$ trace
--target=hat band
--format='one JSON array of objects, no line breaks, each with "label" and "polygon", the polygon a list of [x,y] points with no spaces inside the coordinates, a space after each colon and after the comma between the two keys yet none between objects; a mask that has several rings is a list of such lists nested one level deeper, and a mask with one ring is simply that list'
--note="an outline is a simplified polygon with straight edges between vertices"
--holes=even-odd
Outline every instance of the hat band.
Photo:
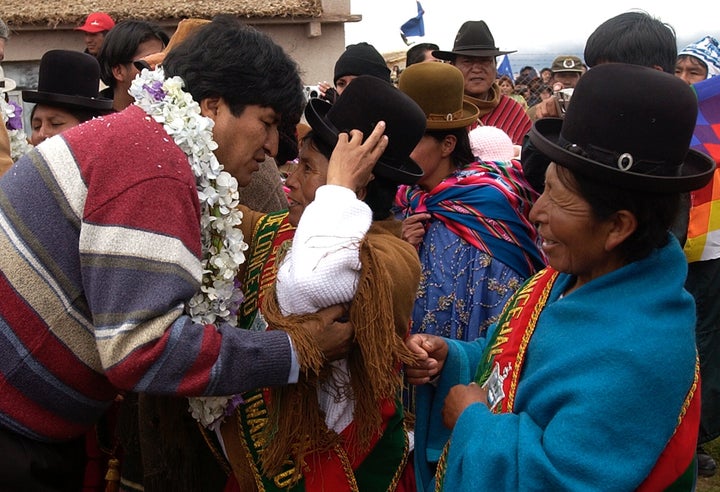
[{"label": "hat band", "polygon": [[463,110],[461,109],[457,111],[452,113],[441,114],[435,113],[431,113],[427,115],[427,120],[430,121],[448,121],[448,122],[457,120],[462,118]]},{"label": "hat band", "polygon": [[458,46],[453,49],[453,51],[472,50],[500,51],[499,50],[499,48],[494,46],[482,45],[465,45],[461,46]]},{"label": "hat band", "polygon": [[578,145],[570,142],[560,136],[557,143],[567,151],[585,158],[625,172],[629,172],[651,176],[662,176],[671,177],[680,175],[681,167],[680,163],[675,164],[664,161],[656,161],[644,159],[636,159],[631,152],[618,152],[601,148],[590,144],[583,148]]}]

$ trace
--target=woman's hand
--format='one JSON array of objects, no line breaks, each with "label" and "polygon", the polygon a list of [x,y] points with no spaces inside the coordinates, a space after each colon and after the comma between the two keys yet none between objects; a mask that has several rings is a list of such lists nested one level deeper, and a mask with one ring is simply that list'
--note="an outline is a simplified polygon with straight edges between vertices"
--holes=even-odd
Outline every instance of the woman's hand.
[{"label": "woman's hand", "polygon": [[366,186],[372,177],[372,169],[387,147],[389,139],[383,134],[385,130],[385,122],[381,121],[377,124],[372,132],[363,143],[363,133],[358,130],[352,130],[348,133],[339,133],[338,142],[331,156],[327,174],[327,184],[339,185],[350,189],[356,192]]},{"label": "woman's hand", "polygon": [[472,382],[467,385],[456,385],[451,388],[444,402],[442,412],[443,424],[450,429],[454,428],[458,418],[467,407],[474,403],[482,403],[487,405],[487,390]]},{"label": "woman's hand", "polygon": [[420,213],[411,215],[402,221],[402,230],[401,235],[402,239],[417,248],[423,241],[425,233],[425,224],[432,216],[428,213]]},{"label": "woman's hand", "polygon": [[405,367],[406,378],[409,383],[417,385],[428,383],[434,376],[440,373],[447,357],[448,351],[448,347],[446,341],[441,337],[424,334],[414,334],[407,338],[405,342],[406,347],[416,355],[416,362]]}]

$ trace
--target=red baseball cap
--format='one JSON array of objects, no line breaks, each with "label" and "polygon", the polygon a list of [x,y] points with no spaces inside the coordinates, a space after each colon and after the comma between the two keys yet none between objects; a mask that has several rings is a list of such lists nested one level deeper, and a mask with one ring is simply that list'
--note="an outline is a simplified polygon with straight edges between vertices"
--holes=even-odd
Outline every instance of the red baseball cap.
[{"label": "red baseball cap", "polygon": [[115,23],[109,15],[103,12],[96,12],[88,15],[87,19],[83,25],[75,28],[75,30],[79,30],[91,33],[96,33],[104,31],[108,31],[114,27]]}]

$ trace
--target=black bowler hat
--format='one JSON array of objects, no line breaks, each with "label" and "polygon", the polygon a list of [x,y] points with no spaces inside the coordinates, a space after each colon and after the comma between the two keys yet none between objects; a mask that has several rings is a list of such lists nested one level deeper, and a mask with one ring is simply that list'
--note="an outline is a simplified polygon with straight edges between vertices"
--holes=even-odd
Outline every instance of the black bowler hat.
[{"label": "black bowler hat", "polygon": [[626,189],[662,193],[685,192],[703,187],[712,177],[716,165],[709,156],[689,148],[696,122],[698,109],[696,96],[693,90],[679,78],[647,67],[617,63],[597,65],[581,77],[575,89],[564,119],[548,118],[537,120],[530,131],[530,139],[539,151],[557,164],[590,178]]},{"label": "black bowler hat", "polygon": [[486,23],[482,21],[466,21],[460,28],[456,36],[452,51],[435,50],[431,54],[436,58],[453,61],[457,55],[481,57],[492,56],[496,56],[515,52],[517,50],[509,51],[503,51],[496,47],[494,38]]},{"label": "black bowler hat", "polygon": [[305,118],[316,136],[330,148],[334,148],[337,143],[339,133],[356,129],[362,131],[364,138],[368,136],[379,121],[385,121],[386,125],[385,133],[388,137],[388,146],[374,167],[373,173],[390,181],[402,184],[414,184],[422,177],[423,171],[409,156],[424,134],[426,125],[426,116],[422,109],[409,97],[391,84],[373,76],[365,75],[356,78],[349,84],[334,104],[317,98],[311,99],[305,108]]},{"label": "black bowler hat", "polygon": [[43,55],[40,62],[37,91],[22,90],[22,99],[27,102],[80,109],[98,110],[102,111],[112,109],[113,100],[99,97],[100,68],[96,59],[91,55],[80,52],[65,50],[50,50]]}]

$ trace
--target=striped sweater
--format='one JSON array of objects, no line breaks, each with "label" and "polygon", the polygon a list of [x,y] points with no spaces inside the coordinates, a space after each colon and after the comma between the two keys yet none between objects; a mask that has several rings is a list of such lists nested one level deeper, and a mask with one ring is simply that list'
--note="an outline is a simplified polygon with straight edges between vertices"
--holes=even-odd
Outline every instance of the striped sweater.
[{"label": "striped sweater", "polygon": [[465,94],[464,99],[476,105],[480,110],[480,114],[479,121],[472,125],[469,129],[470,130],[481,124],[485,126],[493,126],[499,128],[509,135],[514,145],[522,145],[524,136],[527,134],[532,126],[532,122],[525,109],[516,101],[511,98],[500,93],[496,82],[491,87],[487,95],[487,99],[479,99]]},{"label": "striped sweater", "polygon": [[105,410],[119,389],[186,396],[235,394],[255,387],[287,383],[292,351],[286,333],[278,331],[258,333],[226,326],[196,325],[183,312],[184,302],[196,292],[201,278],[199,208],[195,180],[186,157],[162,128],[134,105],[120,113],[88,122],[46,141],[18,162],[0,181],[0,415],[0,426],[37,440],[58,441],[81,436]]}]

